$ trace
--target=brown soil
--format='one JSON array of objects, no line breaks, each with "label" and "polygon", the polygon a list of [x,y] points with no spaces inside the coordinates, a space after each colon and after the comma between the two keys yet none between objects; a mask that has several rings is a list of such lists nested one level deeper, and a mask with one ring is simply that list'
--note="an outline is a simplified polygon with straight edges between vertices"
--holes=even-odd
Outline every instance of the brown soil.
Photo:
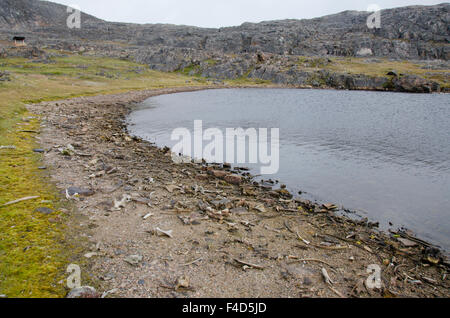
[{"label": "brown soil", "polygon": [[[46,151],[44,159],[55,182],[62,191],[73,186],[93,190],[93,195],[70,198],[77,210],[88,221],[81,225],[80,237],[88,235],[92,247],[88,252],[90,267],[83,268],[98,281],[100,292],[116,289],[108,297],[411,297],[449,297],[448,265],[423,242],[408,248],[395,238],[371,228],[371,223],[353,221],[308,201],[292,200],[286,190],[273,191],[252,182],[250,175],[243,176],[241,185],[232,185],[217,177],[227,169],[198,164],[175,164],[167,151],[128,136],[123,120],[135,104],[151,96],[189,90],[184,88],[133,92],[116,95],[89,97],[30,105],[31,110],[42,116],[43,126],[39,140]],[[367,269],[372,263],[381,266],[382,289],[368,289],[365,282],[369,275]],[[114,200],[119,201],[125,194],[132,198],[121,207],[114,209]],[[129,264],[126,260],[131,255],[143,256],[135,266]],[[156,228],[172,232],[172,238],[159,235]],[[324,282],[323,267],[333,281],[331,285]],[[61,152],[70,143],[75,149]]]}]

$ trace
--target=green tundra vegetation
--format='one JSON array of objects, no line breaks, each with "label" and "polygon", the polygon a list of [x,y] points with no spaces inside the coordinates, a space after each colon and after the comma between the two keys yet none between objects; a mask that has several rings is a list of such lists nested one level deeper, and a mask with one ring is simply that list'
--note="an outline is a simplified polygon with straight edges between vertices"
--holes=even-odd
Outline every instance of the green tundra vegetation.
[{"label": "green tundra vegetation", "polygon": [[326,66],[329,70],[341,73],[362,74],[374,77],[385,77],[389,71],[395,71],[399,74],[407,74],[419,76],[429,80],[435,81],[440,84],[442,88],[446,88],[450,87],[449,78],[449,69],[426,69],[424,66],[413,61],[395,61],[384,58],[377,58],[375,62],[368,63],[366,59],[353,57],[351,58],[337,57],[331,59],[332,63]]}]

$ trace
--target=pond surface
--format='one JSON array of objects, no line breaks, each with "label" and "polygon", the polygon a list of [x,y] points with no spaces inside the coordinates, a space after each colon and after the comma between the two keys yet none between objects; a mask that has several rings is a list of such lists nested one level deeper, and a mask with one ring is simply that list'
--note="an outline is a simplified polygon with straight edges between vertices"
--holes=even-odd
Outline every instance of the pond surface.
[{"label": "pond surface", "polygon": [[426,95],[379,92],[322,90],[273,89],[221,89],[157,96],[146,100],[129,117],[129,132],[159,145],[172,147],[176,142],[170,140],[173,129],[183,126],[193,132],[195,120],[203,120],[203,130],[213,127],[225,128],[280,128],[280,168],[278,174],[264,177],[279,180],[295,193],[303,191],[302,197],[326,203],[330,202],[357,212],[373,221],[379,221],[383,229],[389,228],[388,222],[393,222],[393,228],[405,227],[415,232],[420,238],[433,242],[450,252],[450,96],[443,94]]}]

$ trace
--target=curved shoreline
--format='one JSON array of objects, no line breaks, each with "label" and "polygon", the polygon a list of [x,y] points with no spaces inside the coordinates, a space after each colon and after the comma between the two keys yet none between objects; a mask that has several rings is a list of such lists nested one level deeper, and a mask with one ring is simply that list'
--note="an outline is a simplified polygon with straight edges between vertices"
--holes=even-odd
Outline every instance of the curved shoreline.
[{"label": "curved shoreline", "polygon": [[[448,281],[441,278],[448,265],[438,258],[438,265],[433,264],[437,256],[435,251],[426,250],[426,242],[414,241],[415,247],[408,247],[394,238],[370,228],[368,223],[362,224],[337,215],[331,210],[303,200],[292,200],[286,191],[268,191],[252,184],[251,178],[243,177],[242,183],[233,185],[222,180],[230,173],[221,167],[209,167],[193,164],[175,165],[165,151],[127,135],[124,120],[135,104],[156,95],[207,89],[218,87],[193,87],[145,91],[81,98],[30,105],[33,111],[42,115],[47,125],[41,136],[43,147],[50,150],[45,154],[45,161],[54,168],[52,176],[61,189],[75,185],[93,190],[94,194],[73,203],[82,213],[91,218],[92,244],[101,246],[92,260],[92,269],[100,280],[113,273],[115,278],[103,280],[103,288],[122,286],[118,296],[133,297],[169,297],[178,290],[159,287],[172,284],[159,281],[158,276],[130,281],[129,277],[145,276],[145,268],[150,267],[161,276],[167,276],[167,265],[171,270],[168,280],[174,282],[183,275],[188,275],[195,290],[187,293],[186,297],[298,297],[299,293],[313,297],[334,297],[338,294],[350,297],[382,297],[387,293],[399,296],[425,296],[448,297]],[[365,290],[355,293],[361,282],[358,275],[366,275],[365,270],[369,264],[379,264],[386,276],[383,280],[385,287],[380,290]],[[329,264],[336,284],[332,290],[322,281],[319,264],[307,261],[298,264],[298,259],[321,259]],[[123,261],[127,254],[140,253],[145,261],[134,267]],[[246,265],[249,271],[242,271],[242,263],[264,265],[265,281],[261,283],[256,266]],[[65,157],[53,146],[74,145],[75,152]],[[173,231],[173,238],[163,238],[154,234],[155,228]],[[129,195],[131,200],[115,211],[114,204],[124,195]],[[407,277],[414,277],[423,283],[422,289],[417,290]],[[412,270],[400,274],[396,268],[404,264]],[[116,253],[116,245],[122,246],[124,253]],[[196,250],[202,252],[199,258],[185,256],[196,254]],[[299,278],[302,282],[303,290],[295,286]],[[191,251],[187,254],[176,254],[179,249]],[[425,259],[428,265],[415,267]],[[201,261],[181,266],[201,258]],[[255,290],[245,288],[250,283]],[[127,243],[131,233],[133,242]],[[284,279],[280,284],[280,274]]]},{"label": "curved shoreline", "polygon": [[[421,222],[409,223],[407,219],[411,216],[421,215],[425,211],[431,212],[432,208],[428,205],[416,207],[413,213],[410,208],[403,210],[407,212],[403,219],[395,216],[395,214],[403,212],[404,211],[400,209],[405,202],[411,204],[412,201],[409,198],[405,201],[399,201],[402,203],[398,205],[387,205],[388,210],[397,212],[391,212],[391,214],[384,214],[384,209],[377,209],[376,203],[371,210],[370,206],[364,206],[365,201],[359,197],[359,201],[351,200],[349,201],[343,200],[347,197],[342,195],[338,197],[334,196],[333,203],[336,203],[340,207],[336,211],[355,220],[361,220],[368,218],[370,223],[380,223],[380,229],[387,233],[395,232],[399,229],[412,233],[413,233],[421,239],[426,240],[429,244],[442,250],[447,257],[450,256],[448,247],[449,245],[444,243],[446,238],[445,231],[434,231],[431,229],[420,226]],[[160,110],[153,110],[154,106],[150,106],[147,112],[147,104],[143,102],[142,107],[138,107],[137,111],[132,110],[130,115],[126,117],[130,135],[132,135],[147,141],[160,148],[170,147],[176,143],[170,143],[169,139],[171,130],[179,127],[179,123],[174,127],[170,125],[171,120],[171,116],[177,114],[177,110],[188,109],[186,115],[189,113],[189,107],[186,108],[186,105],[192,105],[195,109],[198,101],[198,96],[206,96],[203,94],[181,94],[180,97],[175,97],[168,99],[162,99],[161,107],[156,107]],[[266,177],[278,181],[272,185],[275,188],[283,184],[287,185],[286,189],[290,191],[294,195],[294,199],[307,199],[314,202],[318,205],[329,203],[327,199],[328,196],[320,192],[309,193],[308,189],[305,184],[296,183],[295,179],[289,179],[289,175],[285,174],[284,176],[276,175]],[[208,97],[209,103],[214,103],[216,93],[220,95],[225,94],[230,98],[226,89],[233,91],[237,94],[246,94],[237,89],[249,90],[250,94],[255,95],[259,95],[259,89],[277,92],[294,90],[294,94],[297,89],[285,87],[273,87],[239,87],[217,88],[217,92],[205,93]],[[147,126],[151,128],[152,123],[157,124],[161,133],[166,133],[166,138],[163,138],[164,142],[155,140],[153,135],[154,129],[147,130]],[[190,123],[185,121],[186,122],[180,126],[187,127],[192,131],[192,124],[194,120],[201,119],[204,111],[208,111],[209,107],[202,107],[203,111],[198,113],[195,117],[187,117],[191,118]],[[319,187],[315,190],[319,189],[322,182],[326,183],[328,179],[325,174],[325,178],[320,179],[320,182],[318,178],[313,178],[314,183],[312,184]],[[251,173],[259,181],[264,181],[254,168],[245,171]],[[382,201],[384,200],[383,195],[386,191],[386,187],[381,187],[378,196]],[[181,108],[174,109],[170,107],[171,100],[178,104]],[[220,127],[225,135],[225,127],[223,127],[218,123],[212,125],[214,126]],[[427,99],[428,103],[439,101],[431,97]],[[390,95],[379,92],[379,97],[386,96],[388,99]],[[168,125],[162,126],[158,125],[159,122],[164,122],[167,121]],[[335,91],[335,89],[325,90],[323,94]],[[240,166],[245,165],[245,163],[238,165],[232,165],[231,169]],[[155,114],[159,120],[151,119]],[[308,89],[305,93],[309,92],[314,93],[314,91]],[[153,105],[153,98],[149,98],[150,102]],[[205,139],[202,145],[206,145],[207,141]],[[368,93],[369,94],[362,97],[372,96],[372,94]],[[441,224],[442,220],[433,224]],[[408,98],[408,95],[405,95],[401,98]],[[191,99],[193,100],[192,104],[187,100]],[[360,209],[356,209],[355,206],[360,206]],[[300,190],[300,195],[295,194]],[[354,93],[358,96],[362,98],[358,93]],[[440,237],[435,233],[441,233]],[[148,117],[149,121],[143,120]],[[219,108],[223,108],[227,102],[226,103]],[[383,202],[383,203],[386,208],[386,202]],[[336,92],[336,94],[340,96],[340,93]],[[416,204],[420,204],[422,202],[416,202]],[[422,221],[427,221],[427,219],[422,219]],[[169,110],[165,109],[168,105]],[[238,126],[230,125],[238,128],[239,123]],[[390,182],[396,182],[391,179]],[[343,95],[348,93],[342,92]],[[353,196],[356,194],[352,191]],[[404,111],[408,111],[407,107]],[[181,117],[179,113],[177,117]],[[207,127],[203,127],[204,131]],[[267,183],[268,187],[271,184]],[[378,96],[378,92],[377,94],[373,96]],[[382,215],[385,217],[378,217]],[[309,185],[311,185],[311,180],[310,181]]]}]

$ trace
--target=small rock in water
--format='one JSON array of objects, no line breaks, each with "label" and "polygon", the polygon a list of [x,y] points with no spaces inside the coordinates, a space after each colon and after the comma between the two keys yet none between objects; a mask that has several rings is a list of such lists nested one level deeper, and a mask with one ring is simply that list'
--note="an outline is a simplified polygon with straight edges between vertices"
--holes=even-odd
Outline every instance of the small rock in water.
[{"label": "small rock in water", "polygon": [[336,210],[339,208],[334,204],[323,204],[323,207],[328,210],[333,211],[331,210]]},{"label": "small rock in water", "polygon": [[83,286],[83,287],[72,289],[69,293],[66,298],[99,298],[100,296],[96,290],[95,288],[88,286]]}]

